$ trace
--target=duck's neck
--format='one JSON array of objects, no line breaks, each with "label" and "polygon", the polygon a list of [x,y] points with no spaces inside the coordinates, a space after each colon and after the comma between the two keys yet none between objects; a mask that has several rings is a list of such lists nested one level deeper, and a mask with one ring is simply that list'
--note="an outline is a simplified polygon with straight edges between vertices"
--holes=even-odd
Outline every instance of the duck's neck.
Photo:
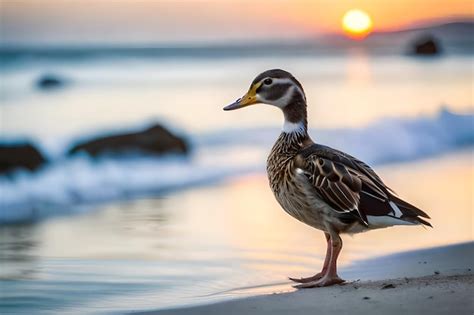
[{"label": "duck's neck", "polygon": [[298,150],[307,143],[310,139],[307,130],[307,115],[306,104],[303,98],[298,98],[293,100],[293,102],[283,108],[284,117],[284,121],[281,138],[283,138],[287,148],[298,149]]},{"label": "duck's neck", "polygon": [[306,123],[302,121],[294,123],[287,120],[285,120],[282,128],[282,132],[288,134],[296,134],[303,135],[307,134],[307,128]]},{"label": "duck's neck", "polygon": [[294,129],[303,129],[306,134],[307,128],[307,106],[305,101],[303,97],[296,94],[293,98],[290,104],[289,104],[282,109],[284,116],[285,121],[283,129],[284,132],[290,132]]},{"label": "duck's neck", "polygon": [[291,103],[283,108],[284,119],[283,132],[290,133],[295,132],[307,134],[307,106],[305,101],[303,97],[299,95],[294,95],[297,96],[293,98]]}]

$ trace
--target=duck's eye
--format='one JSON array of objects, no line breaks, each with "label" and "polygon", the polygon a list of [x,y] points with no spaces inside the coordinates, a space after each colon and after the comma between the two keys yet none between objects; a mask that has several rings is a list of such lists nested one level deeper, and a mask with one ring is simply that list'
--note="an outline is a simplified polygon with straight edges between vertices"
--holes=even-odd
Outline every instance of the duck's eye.
[{"label": "duck's eye", "polygon": [[271,78],[268,78],[264,80],[264,84],[267,85],[271,85],[273,81]]}]

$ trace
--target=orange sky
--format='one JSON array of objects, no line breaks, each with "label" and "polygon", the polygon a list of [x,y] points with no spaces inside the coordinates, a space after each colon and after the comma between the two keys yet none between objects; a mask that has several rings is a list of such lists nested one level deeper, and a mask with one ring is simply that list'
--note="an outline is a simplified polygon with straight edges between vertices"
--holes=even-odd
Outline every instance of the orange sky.
[{"label": "orange sky", "polygon": [[292,5],[287,1],[281,1],[286,4],[282,11],[286,13],[286,17],[294,23],[301,23],[310,29],[318,28],[333,32],[340,31],[340,23],[341,17],[347,10],[355,8],[361,9],[369,13],[374,22],[375,30],[397,29],[420,21],[450,17],[473,16],[474,12],[474,6],[472,1],[464,0],[392,0],[388,1],[380,0],[320,0],[316,1],[304,0],[294,2],[299,5]]},{"label": "orange sky", "polygon": [[0,32],[2,42],[39,43],[143,43],[166,42],[250,40],[301,37],[326,32],[339,32],[342,15],[349,9],[359,8],[368,12],[374,20],[374,30],[394,29],[423,20],[454,17],[474,17],[472,1],[464,0],[315,0],[213,0],[161,1],[147,0],[0,0],[1,6]]}]

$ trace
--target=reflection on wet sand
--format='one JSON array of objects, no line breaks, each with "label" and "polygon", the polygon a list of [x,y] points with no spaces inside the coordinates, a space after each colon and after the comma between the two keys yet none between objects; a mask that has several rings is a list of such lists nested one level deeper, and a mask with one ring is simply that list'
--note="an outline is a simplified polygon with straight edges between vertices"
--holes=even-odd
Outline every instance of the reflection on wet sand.
[{"label": "reflection on wet sand", "polygon": [[36,227],[32,224],[17,224],[19,225],[4,226],[0,226],[0,280],[30,279],[34,278],[36,270],[35,264],[39,258],[35,252],[39,242],[42,240],[35,235]]}]

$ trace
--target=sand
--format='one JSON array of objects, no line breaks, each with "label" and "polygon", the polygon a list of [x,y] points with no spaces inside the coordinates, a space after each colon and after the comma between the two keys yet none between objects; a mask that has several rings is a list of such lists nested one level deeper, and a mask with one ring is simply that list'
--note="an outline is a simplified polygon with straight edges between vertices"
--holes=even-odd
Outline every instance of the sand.
[{"label": "sand", "polygon": [[374,280],[352,280],[343,285],[322,288],[306,289],[288,293],[277,293],[234,300],[207,305],[149,312],[142,314],[171,314],[175,315],[182,314],[285,314],[385,314],[474,314],[474,242],[466,243],[402,253],[358,262],[347,268],[342,274],[353,275],[359,272],[362,278],[370,278]]}]

